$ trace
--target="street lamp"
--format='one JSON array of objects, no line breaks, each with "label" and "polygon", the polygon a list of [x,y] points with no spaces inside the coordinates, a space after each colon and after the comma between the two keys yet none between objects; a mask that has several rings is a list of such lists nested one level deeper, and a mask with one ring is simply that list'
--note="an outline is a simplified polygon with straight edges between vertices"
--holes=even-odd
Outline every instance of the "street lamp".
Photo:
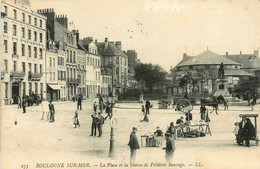
[{"label": "street lamp", "polygon": [[111,127],[110,136],[110,142],[109,155],[107,156],[112,157],[114,157],[114,126],[112,126],[113,122],[112,124],[113,116],[113,108],[114,104],[113,91],[113,87],[112,89],[112,93],[110,96],[109,94],[108,101],[111,107],[110,108],[110,117],[109,115],[110,119],[111,123],[110,122]]}]

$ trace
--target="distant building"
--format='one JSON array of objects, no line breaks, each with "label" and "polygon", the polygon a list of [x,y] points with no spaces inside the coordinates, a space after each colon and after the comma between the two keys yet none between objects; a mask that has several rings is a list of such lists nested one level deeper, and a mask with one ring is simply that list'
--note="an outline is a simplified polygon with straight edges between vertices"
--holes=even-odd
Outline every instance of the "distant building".
[{"label": "distant building", "polygon": [[101,60],[102,66],[101,64],[103,72],[107,72],[111,73],[112,77],[113,94],[115,94],[122,93],[126,88],[127,90],[128,82],[128,56],[123,52],[122,51],[121,41],[111,42],[108,41],[108,38],[105,38],[105,41],[96,43],[98,51],[99,54],[102,55],[102,62]]},{"label": "distant building", "polygon": [[[226,92],[231,90],[237,84],[240,77],[249,76],[253,75],[241,69],[241,64],[234,61],[223,56],[217,54],[209,50],[207,50],[196,56],[188,56],[187,54],[183,54],[183,58],[172,70],[172,75],[173,83],[168,88],[168,94],[173,95],[178,95],[183,96],[186,92],[190,95],[198,96],[205,95],[203,96],[212,95],[218,95],[222,92]],[[218,78],[218,71],[221,63],[223,63],[225,72],[224,77],[228,82],[224,84],[219,83]],[[197,80],[191,82],[187,82],[186,87],[182,87],[179,85],[180,79],[186,75],[190,75],[190,77]]]},{"label": "distant building", "polygon": [[137,58],[137,54],[135,50],[126,50],[128,51],[124,53],[128,56],[128,67],[135,68],[138,64],[139,66],[140,62]]},{"label": "distant building", "polygon": [[1,5],[1,25],[3,26],[1,30],[1,90],[2,96],[1,103],[6,105],[18,103],[18,96],[22,97],[33,93],[40,94],[43,99],[46,99],[46,93],[45,76],[42,74],[45,73],[45,68],[46,28],[46,17],[43,16],[31,10],[30,4],[29,0],[14,1],[2,0]]},{"label": "distant building", "polygon": [[260,70],[260,64],[259,51],[257,50],[255,50],[254,53],[250,54],[242,54],[242,51],[240,51],[240,54],[230,55],[229,55],[227,51],[225,56],[224,54],[223,56],[236,62],[240,64],[241,64],[241,69],[253,74],[256,70]]}]

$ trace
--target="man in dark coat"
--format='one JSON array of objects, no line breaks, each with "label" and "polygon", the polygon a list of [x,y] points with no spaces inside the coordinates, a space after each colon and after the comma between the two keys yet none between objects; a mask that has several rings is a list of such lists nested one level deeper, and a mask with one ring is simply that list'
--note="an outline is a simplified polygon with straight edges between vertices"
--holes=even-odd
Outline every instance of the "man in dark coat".
[{"label": "man in dark coat", "polygon": [[97,124],[99,136],[97,137],[101,137],[102,133],[102,129],[104,122],[104,118],[101,113],[100,111],[98,114],[98,119]]},{"label": "man in dark coat", "polygon": [[176,124],[180,124],[178,125],[185,123],[183,121],[184,117],[182,116],[181,115],[180,119],[177,119]]},{"label": "man in dark coat", "polygon": [[185,114],[186,118],[186,121],[190,121],[194,118],[192,118],[192,114],[189,112]]},{"label": "man in dark coat", "polygon": [[81,94],[79,94],[77,102],[77,110],[79,110],[79,107],[81,111],[82,109],[82,98]]},{"label": "man in dark coat", "polygon": [[200,108],[201,117],[202,118],[200,119],[205,121],[206,117],[205,119],[206,115],[205,117],[206,109],[206,108],[204,104],[202,104]]},{"label": "man in dark coat", "polygon": [[90,137],[91,136],[96,136],[96,131],[98,119],[97,113],[95,113],[91,115],[92,119],[91,133]]},{"label": "man in dark coat", "polygon": [[174,140],[170,138],[170,133],[166,133],[165,135],[166,141],[166,147],[162,149],[165,150],[165,158],[166,162],[171,162],[173,158],[173,154],[175,150],[175,144]]},{"label": "man in dark coat", "polygon": [[136,154],[136,150],[139,149],[139,145],[138,140],[136,136],[137,128],[135,127],[133,127],[132,133],[130,135],[130,139],[128,145],[130,148],[130,153],[131,151],[130,156],[130,163],[135,163]]},{"label": "man in dark coat", "polygon": [[54,118],[55,114],[55,109],[53,103],[52,105],[52,101],[51,100],[49,104],[50,118],[50,123],[55,121],[55,116]]},{"label": "man in dark coat", "polygon": [[146,114],[150,115],[149,114],[149,110],[151,105],[149,101],[150,100],[147,100],[145,106],[146,110]]},{"label": "man in dark coat", "polygon": [[23,98],[22,103],[23,113],[26,113],[26,100],[27,99]]},{"label": "man in dark coat", "polygon": [[245,143],[247,147],[250,147],[250,143],[249,140],[254,138],[255,136],[255,129],[249,118],[248,119],[247,117],[246,122],[244,126],[244,135]]}]

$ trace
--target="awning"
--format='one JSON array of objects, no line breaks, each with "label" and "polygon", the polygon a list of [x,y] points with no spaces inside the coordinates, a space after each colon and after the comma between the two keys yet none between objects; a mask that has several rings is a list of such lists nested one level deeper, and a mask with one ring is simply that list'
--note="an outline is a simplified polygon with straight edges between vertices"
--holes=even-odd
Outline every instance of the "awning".
[{"label": "awning", "polygon": [[60,90],[61,89],[61,85],[49,85],[48,83],[48,86],[52,88],[54,90]]}]

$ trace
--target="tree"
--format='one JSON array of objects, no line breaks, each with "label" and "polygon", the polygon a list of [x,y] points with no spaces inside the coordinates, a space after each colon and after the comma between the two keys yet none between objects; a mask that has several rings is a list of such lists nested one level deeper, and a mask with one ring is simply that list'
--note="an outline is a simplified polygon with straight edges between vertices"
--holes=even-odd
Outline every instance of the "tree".
[{"label": "tree", "polygon": [[144,84],[145,84],[149,91],[152,92],[153,88],[153,86],[157,83],[159,83],[166,80],[166,73],[159,65],[145,64],[141,64],[134,68],[135,69],[135,73],[134,78],[141,84],[142,88]]}]

